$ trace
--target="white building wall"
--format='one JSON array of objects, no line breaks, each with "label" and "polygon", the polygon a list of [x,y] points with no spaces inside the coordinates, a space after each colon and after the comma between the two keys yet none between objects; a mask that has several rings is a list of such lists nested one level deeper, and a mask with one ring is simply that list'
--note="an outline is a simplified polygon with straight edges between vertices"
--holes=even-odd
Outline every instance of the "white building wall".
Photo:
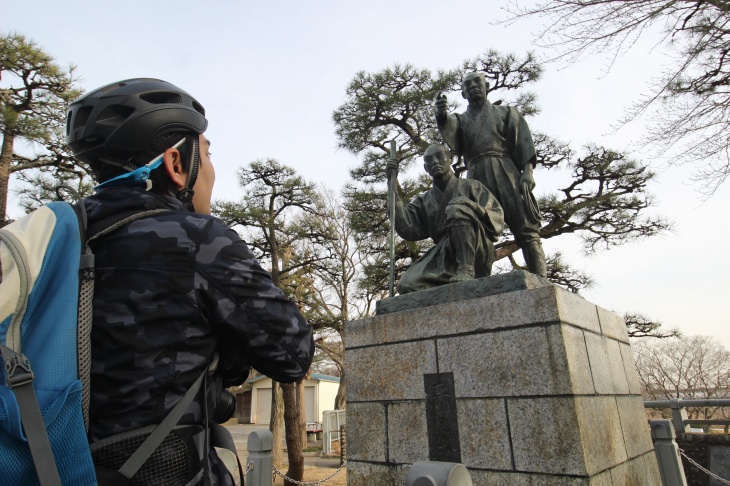
[{"label": "white building wall", "polygon": [[339,385],[337,382],[319,381],[318,406],[317,422],[322,422],[322,413],[327,410],[334,410],[336,396]]},{"label": "white building wall", "polygon": [[[333,410],[335,397],[338,389],[339,383],[335,382],[315,380],[305,380],[304,385],[306,418],[307,422],[322,422],[322,413],[326,410]],[[260,424],[266,424],[270,423],[271,393],[272,382],[271,378],[265,378],[252,383],[251,423]]]}]

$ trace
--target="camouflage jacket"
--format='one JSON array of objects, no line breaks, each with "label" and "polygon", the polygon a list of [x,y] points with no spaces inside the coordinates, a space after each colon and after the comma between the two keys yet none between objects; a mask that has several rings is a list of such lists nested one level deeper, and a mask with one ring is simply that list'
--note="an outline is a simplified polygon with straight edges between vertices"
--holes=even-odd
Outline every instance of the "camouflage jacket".
[{"label": "camouflage jacket", "polygon": [[[121,213],[158,209],[170,210],[128,224],[91,243],[96,257],[91,379],[90,436],[91,441],[160,422],[212,360],[216,350],[220,358],[218,372],[224,386],[242,384],[252,367],[280,382],[290,382],[303,378],[311,364],[314,348],[311,328],[291,301],[285,298],[236,232],[214,217],[188,212],[176,199],[160,196],[134,188],[106,189],[85,200],[91,234],[106,226],[105,222]],[[202,423],[202,392],[180,423]]]}]

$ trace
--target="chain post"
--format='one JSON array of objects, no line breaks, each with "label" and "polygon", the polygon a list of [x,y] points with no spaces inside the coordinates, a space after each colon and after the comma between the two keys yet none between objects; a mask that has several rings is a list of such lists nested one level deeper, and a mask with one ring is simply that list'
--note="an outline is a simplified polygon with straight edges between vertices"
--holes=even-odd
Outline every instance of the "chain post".
[{"label": "chain post", "polygon": [[272,450],[273,448],[273,436],[271,432],[267,430],[257,430],[250,433],[248,437],[248,462],[245,483],[248,486],[272,486],[273,482],[273,477],[271,473],[273,466]]},{"label": "chain post", "polygon": [[661,420],[649,420],[650,428],[663,486],[688,486],[679,454],[679,449],[675,440],[676,435],[675,430],[670,420],[663,419]]}]

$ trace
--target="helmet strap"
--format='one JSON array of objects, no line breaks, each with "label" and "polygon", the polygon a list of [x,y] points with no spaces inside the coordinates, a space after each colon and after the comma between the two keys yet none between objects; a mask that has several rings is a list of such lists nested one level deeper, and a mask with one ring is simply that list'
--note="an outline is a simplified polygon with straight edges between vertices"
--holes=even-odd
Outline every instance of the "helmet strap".
[{"label": "helmet strap", "polygon": [[175,197],[182,202],[185,208],[194,213],[194,206],[192,200],[194,194],[193,187],[197,178],[199,166],[199,137],[194,137],[190,168],[185,186],[184,188],[176,193]]}]

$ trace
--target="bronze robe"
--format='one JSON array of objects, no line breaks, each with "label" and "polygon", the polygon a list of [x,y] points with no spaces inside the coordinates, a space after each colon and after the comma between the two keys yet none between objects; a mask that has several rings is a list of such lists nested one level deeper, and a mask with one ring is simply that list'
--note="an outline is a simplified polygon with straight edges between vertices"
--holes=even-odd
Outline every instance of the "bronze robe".
[{"label": "bronze robe", "polygon": [[480,108],[469,105],[463,114],[449,114],[444,122],[438,125],[440,132],[446,142],[453,151],[464,156],[464,161],[468,169],[467,177],[482,182],[499,202],[503,209],[506,222],[513,233],[518,244],[522,247],[526,244],[540,239],[539,231],[540,227],[539,212],[535,215],[528,211],[519,187],[519,182],[523,168],[527,164],[535,165],[536,155],[533,140],[527,123],[516,108],[503,105],[495,105],[488,102]]},{"label": "bronze robe", "polygon": [[495,257],[495,252],[492,242],[497,240],[504,228],[504,218],[501,206],[485,186],[476,180],[458,179],[453,177],[444,192],[435,186],[415,198],[400,211],[396,211],[395,230],[404,240],[415,241],[430,238],[436,243],[408,269],[398,283],[398,293],[403,294],[446,284],[456,275],[457,264],[450,241],[448,226],[453,221],[468,221],[474,224],[476,241],[475,278],[489,276]]}]

